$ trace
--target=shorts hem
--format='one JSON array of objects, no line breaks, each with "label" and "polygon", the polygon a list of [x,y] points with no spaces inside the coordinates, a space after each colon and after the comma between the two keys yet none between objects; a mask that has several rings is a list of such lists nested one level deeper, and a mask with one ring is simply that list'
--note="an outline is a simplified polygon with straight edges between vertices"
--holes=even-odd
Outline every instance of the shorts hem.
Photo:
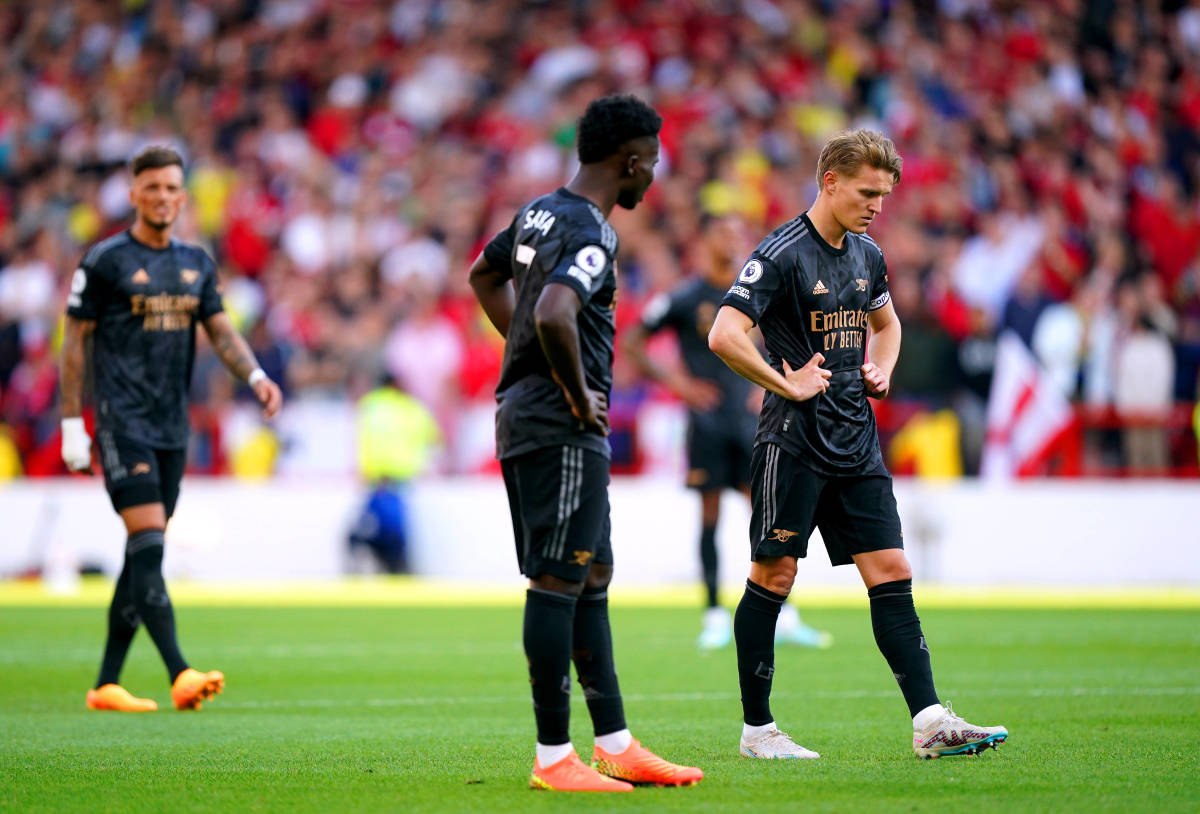
[{"label": "shorts hem", "polygon": [[159,484],[141,483],[114,488],[110,492],[110,499],[114,508],[118,513],[126,509],[141,505],[154,504],[165,504]]}]

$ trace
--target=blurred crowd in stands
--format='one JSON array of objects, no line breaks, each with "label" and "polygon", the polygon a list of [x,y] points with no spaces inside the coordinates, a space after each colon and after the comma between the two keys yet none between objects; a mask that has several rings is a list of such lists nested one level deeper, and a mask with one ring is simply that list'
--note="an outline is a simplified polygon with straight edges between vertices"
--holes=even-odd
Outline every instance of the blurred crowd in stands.
[{"label": "blurred crowd in stands", "polygon": [[[566,181],[574,170],[574,123],[590,98],[614,91],[638,93],[663,114],[663,162],[645,206],[613,215],[621,239],[619,331],[649,297],[678,283],[695,266],[701,215],[735,213],[744,221],[747,254],[759,238],[812,203],[816,153],[825,137],[844,127],[871,126],[892,136],[904,157],[904,175],[871,232],[884,250],[905,339],[890,400],[878,406],[885,443],[914,416],[951,410],[964,472],[977,471],[997,338],[1006,329],[1019,335],[1079,409],[1092,471],[1195,472],[1196,445],[1191,416],[1200,365],[1200,0],[1063,0],[753,0],[520,2],[516,0],[25,0],[0,6],[0,420],[10,471],[57,472],[57,336],[68,282],[85,246],[129,224],[125,161],[146,143],[169,143],[186,155],[190,204],[176,234],[207,246],[222,269],[226,307],[294,406],[352,402],[390,376],[430,409],[449,450],[438,466],[449,472],[486,468],[488,431],[467,424],[489,413],[503,346],[470,297],[465,271],[481,247],[525,201]],[[638,415],[670,396],[642,382],[618,357],[613,404],[618,465],[637,468]],[[200,353],[193,382],[198,410],[212,417],[244,397],[209,352]],[[1154,456],[1136,465],[1118,437],[1132,422],[1162,435]],[[671,343],[662,339],[651,350],[669,358]]]}]

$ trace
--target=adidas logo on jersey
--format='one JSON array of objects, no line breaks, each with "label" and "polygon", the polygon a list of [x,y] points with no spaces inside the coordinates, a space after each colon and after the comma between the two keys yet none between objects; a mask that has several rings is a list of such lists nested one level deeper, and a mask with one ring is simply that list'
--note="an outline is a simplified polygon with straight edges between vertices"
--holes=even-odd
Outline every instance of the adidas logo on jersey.
[{"label": "adidas logo on jersey", "polygon": [[132,283],[137,284],[146,284],[150,282],[150,277],[144,268],[139,268],[130,278]]},{"label": "adidas logo on jersey", "polygon": [[828,289],[822,281],[819,278],[814,287],[812,292],[814,295],[825,294],[829,293]]}]

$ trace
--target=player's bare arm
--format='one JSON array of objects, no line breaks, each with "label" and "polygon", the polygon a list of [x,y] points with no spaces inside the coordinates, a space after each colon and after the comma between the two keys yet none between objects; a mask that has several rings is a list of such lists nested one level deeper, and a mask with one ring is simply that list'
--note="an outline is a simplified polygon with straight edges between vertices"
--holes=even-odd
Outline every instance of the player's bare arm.
[{"label": "player's bare arm", "polygon": [[95,321],[66,316],[60,363],[61,412],[63,441],[62,456],[70,471],[91,471],[90,440],[83,425],[82,414],[82,396],[86,365],[86,341],[95,329]]},{"label": "player's bare arm", "polygon": [[622,348],[627,356],[642,375],[665,386],[692,409],[704,413],[720,404],[721,393],[713,382],[692,376],[680,369],[666,369],[656,364],[646,353],[646,344],[650,335],[646,328],[639,324],[628,329],[622,337]]},{"label": "player's bare arm", "polygon": [[481,306],[491,323],[501,335],[506,338],[515,307],[515,296],[509,275],[490,267],[483,252],[481,253],[469,270],[469,282]]},{"label": "player's bare arm", "polygon": [[217,356],[231,373],[239,379],[248,383],[263,407],[264,417],[273,417],[280,409],[282,402],[280,387],[262,372],[253,353],[244,339],[235,329],[228,315],[224,312],[217,312],[203,321],[203,325]]},{"label": "player's bare arm", "polygon": [[890,389],[890,377],[898,358],[901,341],[901,324],[890,301],[883,306],[869,313],[868,319],[872,334],[869,342],[868,357],[871,361],[861,366],[867,395],[878,399],[886,398]]},{"label": "player's bare arm", "polygon": [[82,414],[82,395],[86,361],[86,341],[95,329],[96,324],[94,320],[84,320],[66,316],[60,363],[61,414],[63,418],[78,417]]},{"label": "player's bare arm", "polygon": [[606,394],[589,389],[586,384],[578,335],[577,316],[583,305],[577,293],[568,286],[551,282],[547,284],[539,296],[534,309],[534,321],[539,340],[556,380],[563,389],[576,415],[586,427],[607,436],[609,432]]},{"label": "player's bare arm", "polygon": [[799,369],[792,369],[787,360],[783,361],[784,374],[777,372],[765,361],[749,335],[754,323],[746,314],[731,306],[723,306],[719,311],[709,335],[709,348],[733,370],[745,378],[785,398],[796,401],[805,401],[827,390],[832,371],[819,367],[824,361],[824,356],[818,352]]}]

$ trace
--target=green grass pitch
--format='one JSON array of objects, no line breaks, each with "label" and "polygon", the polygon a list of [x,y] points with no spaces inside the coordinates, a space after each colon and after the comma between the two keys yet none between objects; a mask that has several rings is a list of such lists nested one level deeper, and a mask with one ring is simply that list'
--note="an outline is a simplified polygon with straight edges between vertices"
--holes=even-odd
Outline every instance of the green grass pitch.
[{"label": "green grass pitch", "polygon": [[[122,681],[128,689],[159,701],[158,713],[131,715],[85,711],[82,700],[98,665],[105,617],[101,607],[0,607],[0,809],[19,811],[204,812],[267,811],[456,811],[919,812],[1196,812],[1200,802],[1200,610],[924,609],[939,691],[970,721],[1008,726],[1009,743],[979,756],[920,761],[911,753],[909,722],[899,692],[873,641],[866,606],[805,608],[806,620],[835,633],[835,646],[828,651],[779,650],[773,710],[780,727],[823,755],[819,761],[752,761],[738,756],[739,708],[734,652],[698,653],[693,645],[700,613],[693,608],[615,606],[613,616],[618,663],[631,729],[647,745],[672,760],[702,766],[707,778],[695,788],[641,788],[629,795],[562,795],[527,789],[534,731],[520,639],[519,607],[197,607],[176,600],[184,652],[196,667],[226,671],[227,691],[196,714],[171,710],[164,671],[145,632],[139,633]],[[576,685],[571,733],[581,756],[591,757],[591,724]]]}]

